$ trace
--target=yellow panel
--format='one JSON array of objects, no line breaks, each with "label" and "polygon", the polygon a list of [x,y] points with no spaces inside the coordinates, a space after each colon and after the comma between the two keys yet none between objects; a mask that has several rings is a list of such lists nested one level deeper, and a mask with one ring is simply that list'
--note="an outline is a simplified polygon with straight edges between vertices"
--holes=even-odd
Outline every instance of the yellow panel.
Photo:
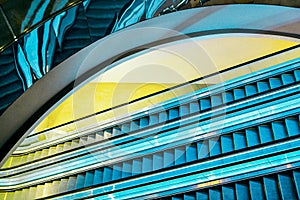
[{"label": "yellow panel", "polygon": [[[80,89],[66,100],[49,114],[35,130],[37,132],[89,115],[108,109],[115,106],[129,102],[190,80],[220,71],[256,58],[276,52],[298,44],[298,43],[277,38],[273,38],[249,36],[245,37],[219,35],[218,37],[196,40],[180,43],[154,50],[122,63],[114,68],[106,72]],[[184,88],[166,92],[165,94],[150,98],[116,110],[107,112],[91,119],[89,123],[78,124],[81,122],[64,127],[64,131],[69,131],[90,124],[92,120],[94,123],[138,110],[181,95],[186,94],[205,86],[205,85],[192,85]],[[243,70],[237,70],[236,74],[227,74],[221,77],[222,82],[223,81],[255,71],[298,57],[298,52],[284,55],[274,59],[255,63],[251,65]],[[43,136],[40,140],[47,139]]]}]

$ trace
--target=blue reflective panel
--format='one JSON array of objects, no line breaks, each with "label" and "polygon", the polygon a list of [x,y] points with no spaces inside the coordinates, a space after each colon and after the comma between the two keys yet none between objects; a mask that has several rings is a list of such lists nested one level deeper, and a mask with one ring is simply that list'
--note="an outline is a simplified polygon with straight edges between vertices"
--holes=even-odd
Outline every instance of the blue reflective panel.
[{"label": "blue reflective panel", "polygon": [[52,26],[52,19],[42,26],[34,30],[25,36],[20,42],[22,45],[23,50],[28,62],[32,68],[36,78],[39,79],[49,71],[53,66],[53,58],[57,41]]},{"label": "blue reflective panel", "polygon": [[50,16],[58,11],[67,7],[74,3],[81,1],[79,0],[43,0],[45,1],[37,0],[15,0],[13,1],[7,1],[2,4],[2,6],[15,34],[18,36],[25,31],[49,18]]},{"label": "blue reflective panel", "polygon": [[112,31],[113,32],[117,31],[124,28],[128,26],[136,23],[140,21],[141,21],[142,18],[145,12],[145,7],[144,0],[134,0],[123,13],[120,13],[120,15],[119,19],[114,25]]},{"label": "blue reflective panel", "polygon": [[52,27],[57,38],[57,40],[60,48],[61,46],[62,48],[62,43],[64,38],[64,34],[67,29],[74,23],[76,15],[77,6],[74,7],[54,17],[52,21]]},{"label": "blue reflective panel", "polygon": [[0,54],[0,114],[18,97],[22,94],[25,89],[25,85],[23,84],[22,80],[19,75],[18,68],[16,68],[15,61],[14,52],[12,47],[10,47]]},{"label": "blue reflective panel", "polygon": [[84,3],[84,7],[88,24],[91,37],[92,41],[96,41],[98,39],[103,37],[111,32],[112,26],[115,22],[117,15],[116,5],[115,1],[105,0],[100,0],[98,1],[85,1]]},{"label": "blue reflective panel", "polygon": [[[23,51],[23,50],[19,44],[17,44],[15,50],[15,57],[18,69],[20,73],[21,77],[25,78],[23,80],[26,88],[28,88],[32,85],[36,78],[35,78],[33,71],[35,69],[32,69],[30,65],[27,61],[27,59]],[[38,71],[34,71],[36,74],[37,72]]]},{"label": "blue reflective panel", "polygon": [[54,30],[55,35],[56,35],[59,46],[55,50],[53,57],[54,57],[53,65],[55,66],[63,61],[83,48],[87,46],[92,42],[90,36],[89,28],[83,5],[84,4],[80,4],[76,6],[61,14],[54,18],[52,26]]},{"label": "blue reflective panel", "polygon": [[164,5],[165,1],[166,0],[155,0],[157,1],[150,0],[146,0],[145,4],[146,8],[146,19],[149,19],[153,17],[158,15],[160,13],[158,13],[162,6]]}]

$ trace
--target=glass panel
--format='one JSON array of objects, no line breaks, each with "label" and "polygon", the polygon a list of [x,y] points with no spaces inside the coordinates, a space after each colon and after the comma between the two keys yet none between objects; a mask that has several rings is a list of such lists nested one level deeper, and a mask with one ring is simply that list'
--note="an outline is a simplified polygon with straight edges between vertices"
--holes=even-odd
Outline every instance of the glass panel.
[{"label": "glass panel", "polygon": [[146,0],[145,5],[146,3],[146,19],[149,19],[153,17],[158,16],[160,11],[163,5],[164,7],[165,3],[165,0],[158,0],[154,1],[150,0]]},{"label": "glass panel", "polygon": [[90,31],[93,42],[105,36],[111,32],[114,26],[118,21],[117,19],[120,17],[120,13],[126,10],[127,7],[131,5],[131,1],[129,0],[120,0],[114,1],[108,0],[104,0],[92,1],[88,0],[83,3],[88,21]]},{"label": "glass panel", "polygon": [[24,32],[24,31],[28,31],[31,27],[36,25],[47,19],[51,15],[57,12],[62,9],[72,6],[72,5],[81,1],[77,0],[40,0],[16,0],[12,1],[7,1],[2,4],[3,9],[14,31],[17,36]]},{"label": "glass panel", "polygon": [[0,55],[0,114],[2,114],[7,107],[17,98],[22,94],[25,88],[24,88],[23,84],[15,65],[15,61],[12,47],[10,47],[3,51]]},{"label": "glass panel", "polygon": [[83,5],[81,4],[76,6],[54,18],[52,26],[56,35],[59,46],[55,51],[53,56],[54,58],[54,66],[60,63],[64,60],[77,52],[92,43],[90,35],[89,28]]},{"label": "glass panel", "polygon": [[37,72],[36,69],[32,68],[28,62],[23,50],[20,45],[21,44],[17,44],[14,49],[15,55],[15,60],[19,73],[21,78],[22,76],[24,83],[26,89],[30,87],[37,79],[35,75],[33,74],[38,74],[38,70]]},{"label": "glass panel", "polygon": [[115,23],[112,31],[114,32],[129,26],[130,25],[134,24],[144,19],[145,9],[145,4],[144,0],[137,0],[135,1],[129,2],[126,4],[125,4],[123,9],[121,9],[121,11],[119,15],[117,23],[116,24]]},{"label": "glass panel", "polygon": [[35,29],[28,34],[23,37],[19,42],[20,43],[28,61],[34,71],[36,78],[39,79],[44,75],[52,68],[54,52],[55,52],[55,48],[57,44],[56,36],[52,26],[53,20],[48,21],[40,27]]}]

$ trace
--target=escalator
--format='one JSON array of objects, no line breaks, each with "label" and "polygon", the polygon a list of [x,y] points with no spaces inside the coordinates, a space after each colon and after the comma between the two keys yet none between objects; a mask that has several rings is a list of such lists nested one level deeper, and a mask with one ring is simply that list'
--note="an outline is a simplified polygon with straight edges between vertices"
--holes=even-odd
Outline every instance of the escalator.
[{"label": "escalator", "polygon": [[[98,71],[112,70],[108,77],[120,73],[120,82],[106,81],[97,78],[105,78],[105,72],[96,74],[96,79],[93,73],[93,80],[89,79],[85,84],[92,84],[92,90],[96,95],[100,91],[93,88],[118,83],[121,89],[112,91],[112,98],[106,96],[101,100],[113,101],[113,98],[122,99],[124,95],[130,93],[129,98],[119,104],[104,109],[94,109],[92,113],[86,112],[86,115],[76,115],[74,110],[66,110],[63,110],[47,121],[42,121],[54,111],[54,106],[25,131],[27,135],[0,169],[0,199],[170,199],[170,200],[198,200],[198,199],[300,199],[300,59],[299,58],[299,41],[293,37],[252,33],[221,33],[202,36],[192,36],[186,40],[178,40],[153,48],[162,52],[172,52],[172,56],[180,57],[177,51],[170,51],[167,47],[185,44],[184,42],[192,41],[194,45],[198,40],[204,43],[213,40],[226,43],[228,38],[234,38],[241,43],[234,44],[246,52],[238,52],[246,57],[237,59],[236,63],[227,62],[236,59],[228,53],[232,49],[226,48],[227,52],[209,49],[216,54],[203,51],[213,62],[216,72],[193,74],[192,78],[167,83],[160,81],[155,82],[125,82],[122,75],[134,71],[130,61],[137,61],[139,57],[143,62],[137,64],[143,65],[156,63],[152,49],[126,55],[115,62],[120,64],[113,67],[97,69]],[[39,30],[19,41],[20,45],[9,48],[0,55],[1,66],[0,74],[3,84],[0,86],[2,107],[2,112],[26,87],[21,71],[16,70],[23,69],[20,64],[22,59],[34,75],[39,69],[43,75],[53,68],[73,62],[63,62],[71,56],[75,56],[68,60],[82,58],[79,50],[113,32],[120,21],[121,25],[126,19],[121,17],[132,4],[130,1],[86,1],[77,5],[48,21],[47,24],[37,28]],[[39,49],[39,53],[51,52],[47,62],[41,59],[45,66],[34,67],[34,62],[27,59],[31,48],[26,44],[28,37],[44,38],[46,34],[51,33],[51,38]],[[56,102],[58,106],[74,106],[76,103],[82,104],[89,101],[81,101],[82,96],[75,96],[81,88],[76,88]],[[162,56],[158,63],[162,69],[166,60],[171,62],[170,68],[178,74],[190,69],[170,56],[167,58]],[[185,45],[190,52],[183,52],[190,56],[190,52],[195,52],[195,56],[200,58],[200,66],[192,66],[194,68],[204,69],[203,72],[210,66],[203,58],[199,49],[194,50],[192,46]],[[255,41],[253,37],[273,47],[259,54],[249,41]],[[141,91],[132,91],[132,88],[142,88],[145,84],[148,91],[133,99],[134,94]],[[157,70],[155,76],[162,77],[164,82],[172,74]],[[52,119],[56,117],[61,117],[66,110],[75,118],[65,117],[60,123]],[[184,27],[195,35],[192,22]],[[149,90],[159,84],[166,86],[164,89]],[[41,78],[35,74],[33,77],[33,82]],[[66,103],[69,97],[79,98]],[[147,77],[147,68],[141,68]],[[145,16],[139,16],[134,20],[144,19]],[[249,40],[247,44],[241,42],[245,38]],[[192,64],[192,58],[184,60]],[[219,60],[212,56],[217,55],[222,58]],[[45,63],[54,63],[47,68]],[[83,93],[86,99],[90,93]],[[222,81],[214,82],[218,77]],[[8,87],[11,93],[5,92]],[[91,59],[90,54],[85,57]],[[209,16],[204,18],[210,20]]]}]

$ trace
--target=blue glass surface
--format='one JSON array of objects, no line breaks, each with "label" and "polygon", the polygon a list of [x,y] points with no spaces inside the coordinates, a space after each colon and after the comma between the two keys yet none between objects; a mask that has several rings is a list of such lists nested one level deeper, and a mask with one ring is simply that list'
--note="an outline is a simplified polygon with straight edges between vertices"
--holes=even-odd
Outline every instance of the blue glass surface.
[{"label": "blue glass surface", "polygon": [[31,27],[35,26],[47,19],[53,14],[59,11],[64,8],[70,7],[75,3],[82,2],[79,0],[47,0],[43,1],[39,0],[16,0],[12,1],[6,1],[1,5],[14,32],[17,37],[25,31],[28,31]]}]

